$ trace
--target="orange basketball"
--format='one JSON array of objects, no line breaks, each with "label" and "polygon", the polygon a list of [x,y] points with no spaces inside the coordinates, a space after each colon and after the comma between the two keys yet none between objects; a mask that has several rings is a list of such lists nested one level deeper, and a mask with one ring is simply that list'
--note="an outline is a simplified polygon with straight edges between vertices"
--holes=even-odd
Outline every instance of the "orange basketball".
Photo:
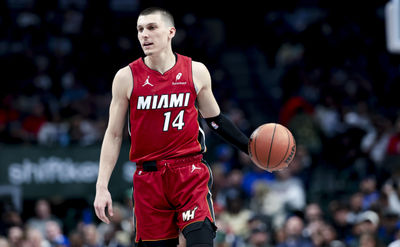
[{"label": "orange basketball", "polygon": [[270,172],[280,170],[286,168],[294,158],[296,151],[296,144],[292,133],[285,127],[276,123],[269,123],[259,126],[252,134],[249,143],[249,155],[253,162],[259,167]]}]

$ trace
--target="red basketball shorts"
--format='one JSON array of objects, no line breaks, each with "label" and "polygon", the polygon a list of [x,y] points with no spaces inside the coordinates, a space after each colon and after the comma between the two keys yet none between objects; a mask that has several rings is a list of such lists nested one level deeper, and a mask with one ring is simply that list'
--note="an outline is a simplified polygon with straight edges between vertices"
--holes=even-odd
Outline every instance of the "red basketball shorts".
[{"label": "red basketball shorts", "polygon": [[180,230],[196,222],[202,222],[207,218],[214,223],[214,214],[211,197],[212,174],[209,166],[204,162],[202,162],[202,155],[187,157],[169,160],[156,161],[156,171],[145,171],[144,165],[138,164],[133,180],[134,191],[133,195],[134,199],[134,211],[136,222],[136,236],[135,241],[158,241],[177,238]]}]

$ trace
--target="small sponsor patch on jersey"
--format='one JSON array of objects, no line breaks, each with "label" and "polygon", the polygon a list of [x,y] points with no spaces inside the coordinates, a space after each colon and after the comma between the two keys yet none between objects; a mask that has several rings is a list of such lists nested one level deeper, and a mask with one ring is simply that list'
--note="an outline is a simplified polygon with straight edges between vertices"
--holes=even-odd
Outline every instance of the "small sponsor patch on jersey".
[{"label": "small sponsor patch on jersey", "polygon": [[188,83],[186,82],[172,82],[172,85],[185,85]]},{"label": "small sponsor patch on jersey", "polygon": [[176,79],[175,82],[172,82],[172,85],[186,85],[187,83],[186,81],[182,82],[179,82],[180,78],[182,77],[182,73],[180,72],[176,75]]},{"label": "small sponsor patch on jersey", "polygon": [[181,78],[182,74],[183,73],[179,72],[176,77],[176,81],[177,81]]}]

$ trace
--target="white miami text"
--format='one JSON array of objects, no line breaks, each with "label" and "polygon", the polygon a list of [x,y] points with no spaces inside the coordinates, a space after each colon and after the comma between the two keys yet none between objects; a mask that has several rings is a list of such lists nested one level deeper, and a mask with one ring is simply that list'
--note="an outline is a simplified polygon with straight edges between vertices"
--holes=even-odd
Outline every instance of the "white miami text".
[{"label": "white miami text", "polygon": [[161,109],[175,108],[182,107],[187,107],[189,102],[190,97],[190,93],[180,93],[176,94],[172,94],[154,95],[142,96],[138,96],[137,106],[137,110]]}]

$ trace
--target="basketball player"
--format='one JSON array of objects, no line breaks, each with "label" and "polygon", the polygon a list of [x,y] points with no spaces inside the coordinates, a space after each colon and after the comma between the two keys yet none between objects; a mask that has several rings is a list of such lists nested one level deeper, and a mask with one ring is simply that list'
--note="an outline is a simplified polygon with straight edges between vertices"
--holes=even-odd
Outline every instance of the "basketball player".
[{"label": "basketball player", "polygon": [[240,131],[222,114],[211,90],[211,79],[208,70],[202,63],[193,61],[188,57],[172,52],[171,40],[176,34],[173,18],[168,11],[158,8],[150,8],[141,12],[137,21],[138,38],[145,55],[118,71],[113,82],[108,126],[104,138],[101,150],[99,171],[96,188],[96,195],[94,205],[97,217],[106,223],[109,223],[109,216],[113,216],[111,196],[107,187],[119,154],[125,118],[128,111],[128,127],[131,139],[130,160],[137,163],[137,167],[133,181],[134,212],[136,221],[136,235],[135,242],[137,246],[177,246],[180,230],[185,237],[187,246],[212,246],[216,230],[210,190],[212,179],[210,168],[201,157],[205,149],[205,138],[198,121],[199,112],[210,127],[236,147],[247,153],[248,138]]}]

